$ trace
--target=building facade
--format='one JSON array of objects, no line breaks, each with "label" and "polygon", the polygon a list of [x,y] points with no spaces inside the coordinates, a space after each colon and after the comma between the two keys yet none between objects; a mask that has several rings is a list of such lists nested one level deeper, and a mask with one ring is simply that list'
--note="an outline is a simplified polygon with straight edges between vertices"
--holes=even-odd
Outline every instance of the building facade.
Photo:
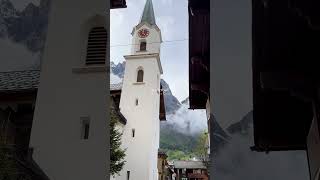
[{"label": "building facade", "polygon": [[[46,41],[43,57],[41,64],[40,83],[38,90],[30,141],[30,145],[33,149],[33,158],[45,173],[52,179],[60,180],[67,179],[76,179],[80,180],[89,179],[105,179],[108,175],[106,169],[106,163],[107,153],[106,149],[108,141],[107,134],[107,112],[106,91],[107,83],[105,62],[109,52],[106,48],[107,46],[107,22],[109,19],[106,13],[109,6],[108,2],[103,0],[83,1],[70,1],[58,0],[52,2],[49,17],[48,31]],[[99,43],[92,43],[99,40]]]},{"label": "building facade", "polygon": [[210,43],[210,1],[208,0],[199,1],[195,0],[190,0],[188,5],[189,7],[189,89],[190,109],[206,109],[206,113],[208,129],[208,139],[207,143],[208,149],[208,155],[213,154],[213,148],[210,148],[210,145],[213,140],[212,135],[213,137],[213,128],[211,124],[213,124],[213,116],[211,111],[210,102],[210,49],[209,51]]},{"label": "building facade", "polygon": [[[49,17],[49,24],[44,53],[41,63],[41,70],[27,70],[7,72],[0,72],[0,122],[1,126],[0,135],[0,179],[32,179],[36,180],[53,179],[103,179],[109,177],[107,163],[108,156],[106,148],[108,143],[107,132],[106,91],[107,83],[105,62],[109,53],[107,46],[109,15],[109,8],[126,8],[126,0],[118,0],[105,1],[101,0],[87,1],[58,1],[52,1]],[[9,167],[8,163],[14,166]]]},{"label": "building facade", "polygon": [[208,176],[207,169],[204,165],[202,161],[182,161],[178,160],[180,161],[174,161],[173,163],[174,167],[174,171],[176,175],[176,180],[208,180]]}]

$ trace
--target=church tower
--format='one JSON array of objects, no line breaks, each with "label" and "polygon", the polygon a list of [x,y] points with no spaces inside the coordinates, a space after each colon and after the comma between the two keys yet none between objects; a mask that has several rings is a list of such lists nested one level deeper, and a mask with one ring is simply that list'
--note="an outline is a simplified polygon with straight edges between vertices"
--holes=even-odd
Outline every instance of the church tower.
[{"label": "church tower", "polygon": [[107,101],[108,97],[107,90],[107,68],[105,63],[109,53],[107,46],[109,17],[109,1],[101,0],[52,0],[50,6],[48,30],[43,57],[41,64],[40,84],[39,84],[30,141],[30,146],[33,150],[32,156],[35,161],[48,177],[52,180],[86,180],[90,179],[99,180],[105,180],[109,175],[107,172],[107,161],[109,158],[107,152],[107,147],[109,139],[107,135],[109,125],[107,123]]},{"label": "church tower", "polygon": [[120,175],[114,179],[121,180],[158,180],[157,162],[159,143],[159,131],[160,122],[159,118],[160,96],[160,77],[163,72],[160,60],[160,55],[161,33],[156,23],[152,2],[151,0],[147,0],[139,24],[133,28],[132,35],[132,46],[131,55],[124,56],[126,63],[120,102],[120,111],[127,118],[127,123],[123,131],[122,142],[123,148],[127,148],[126,153],[126,163]]}]

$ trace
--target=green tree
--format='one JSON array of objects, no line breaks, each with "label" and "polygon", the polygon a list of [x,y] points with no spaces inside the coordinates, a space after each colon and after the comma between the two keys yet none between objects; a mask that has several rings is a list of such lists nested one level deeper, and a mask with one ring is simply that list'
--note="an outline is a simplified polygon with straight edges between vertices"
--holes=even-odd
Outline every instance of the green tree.
[{"label": "green tree", "polygon": [[199,136],[196,147],[194,151],[197,158],[201,160],[207,168],[208,170],[209,164],[209,159],[208,148],[209,150],[208,141],[208,133],[209,132],[205,131]]},{"label": "green tree", "polygon": [[10,178],[14,178],[17,173],[18,170],[15,162],[13,158],[12,159],[13,152],[10,152],[13,150],[8,149],[4,141],[0,135],[0,179]]},{"label": "green tree", "polygon": [[125,154],[125,150],[121,149],[121,139],[122,133],[117,130],[116,127],[117,123],[119,123],[119,116],[118,116],[114,107],[113,101],[111,100],[112,104],[111,109],[110,115],[111,113],[110,124],[110,172],[112,176],[119,175],[119,173],[122,169],[125,163],[124,159],[126,155]]}]

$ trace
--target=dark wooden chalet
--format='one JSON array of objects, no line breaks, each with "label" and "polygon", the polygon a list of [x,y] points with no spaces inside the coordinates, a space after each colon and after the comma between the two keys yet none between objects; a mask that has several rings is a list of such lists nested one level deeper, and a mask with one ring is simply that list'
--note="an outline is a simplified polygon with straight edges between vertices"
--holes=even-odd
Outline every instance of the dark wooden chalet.
[{"label": "dark wooden chalet", "polygon": [[[1,126],[0,133],[0,154],[1,158],[8,157],[0,160],[0,178],[21,179],[45,180],[49,179],[32,158],[32,153],[33,149],[29,148],[29,144],[35,104],[40,72],[37,70],[31,70],[28,71],[0,72],[0,122]],[[5,170],[9,163],[14,166],[14,170],[12,171]]]},{"label": "dark wooden chalet", "polygon": [[206,109],[206,102],[209,97],[210,75],[210,24],[210,0],[189,0],[189,57],[189,91],[190,109]]},{"label": "dark wooden chalet", "polygon": [[[308,150],[308,154],[312,153],[313,155],[309,160],[309,164],[313,164],[314,167],[310,167],[312,180],[315,174],[314,168],[316,166],[320,167],[320,152],[314,153],[314,147],[311,148],[307,141],[312,121],[319,126],[319,82],[320,78],[319,63],[320,55],[319,51],[320,45],[320,1],[310,0],[301,1],[299,0],[286,0],[282,1],[268,0],[252,0],[253,16],[252,22],[253,57],[252,61],[253,73],[253,96],[254,144],[253,150],[260,151],[301,150]],[[318,135],[312,139],[319,138],[319,128]]]}]

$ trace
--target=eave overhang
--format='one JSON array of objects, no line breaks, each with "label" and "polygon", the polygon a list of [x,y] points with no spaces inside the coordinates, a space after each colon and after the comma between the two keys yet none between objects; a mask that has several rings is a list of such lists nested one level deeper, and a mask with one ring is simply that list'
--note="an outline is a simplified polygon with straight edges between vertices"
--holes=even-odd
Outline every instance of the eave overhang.
[{"label": "eave overhang", "polygon": [[189,91],[190,109],[205,109],[207,100],[209,97],[210,71],[210,48],[209,50],[210,42],[210,12],[209,8],[210,2],[209,0],[195,1],[197,0],[189,0],[189,63]]},{"label": "eave overhang", "polygon": [[252,28],[253,52],[252,62],[253,84],[253,114],[254,136],[254,145],[253,150],[262,151],[306,150],[306,141],[313,115],[313,108],[312,104],[316,96],[316,89],[320,87],[319,79],[320,75],[317,62],[320,58],[318,42],[320,42],[320,15],[319,11],[320,3],[315,3],[315,1],[282,1],[260,0],[253,0],[253,24]]},{"label": "eave overhang", "polygon": [[111,5],[110,3],[110,9],[126,8],[127,8],[126,1],[127,0],[112,0],[110,1]]}]

